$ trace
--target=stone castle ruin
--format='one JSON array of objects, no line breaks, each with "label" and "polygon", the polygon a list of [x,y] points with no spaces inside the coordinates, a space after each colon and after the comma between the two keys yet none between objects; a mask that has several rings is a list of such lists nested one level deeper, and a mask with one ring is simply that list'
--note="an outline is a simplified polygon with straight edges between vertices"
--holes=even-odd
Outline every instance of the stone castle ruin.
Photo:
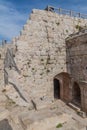
[{"label": "stone castle ruin", "polygon": [[54,9],[55,8],[49,10],[49,7],[48,10],[38,10],[34,9],[31,14],[29,18],[24,26],[22,32],[21,30],[20,35],[12,40],[12,44],[7,44],[0,47],[0,74],[1,72],[0,79],[0,84],[1,90],[6,89],[6,95],[20,106],[28,106],[32,107],[32,104],[37,110],[51,103],[56,99],[60,99],[67,103],[73,103],[81,108],[82,111],[87,112],[87,75],[87,38],[87,31],[84,27],[86,28],[87,24],[87,19],[83,19],[83,15],[79,14],[75,14],[71,11],[67,12],[70,16],[60,9],[56,11],[60,11],[57,14]]}]

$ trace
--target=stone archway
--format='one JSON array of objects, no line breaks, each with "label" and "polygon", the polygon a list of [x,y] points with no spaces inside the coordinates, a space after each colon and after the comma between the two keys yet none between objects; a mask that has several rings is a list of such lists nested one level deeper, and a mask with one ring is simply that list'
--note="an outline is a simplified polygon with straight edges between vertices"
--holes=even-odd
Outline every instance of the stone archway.
[{"label": "stone archway", "polygon": [[74,82],[72,92],[73,96],[73,100],[72,101],[75,105],[80,106],[81,106],[81,91],[78,83],[76,82]]},{"label": "stone archway", "polygon": [[70,98],[70,78],[69,74],[65,72],[62,72],[60,73],[54,77],[53,81],[54,83],[54,99],[60,99],[68,103],[71,99]]},{"label": "stone archway", "polygon": [[54,78],[54,98],[56,99],[60,99],[60,83],[58,79]]}]

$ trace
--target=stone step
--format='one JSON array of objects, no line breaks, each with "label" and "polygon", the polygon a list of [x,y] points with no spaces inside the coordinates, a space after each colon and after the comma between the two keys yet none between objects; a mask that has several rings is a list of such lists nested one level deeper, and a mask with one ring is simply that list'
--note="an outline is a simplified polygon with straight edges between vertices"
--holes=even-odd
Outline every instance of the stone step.
[{"label": "stone step", "polygon": [[9,111],[3,108],[0,108],[0,121],[4,119],[8,118],[9,114]]},{"label": "stone step", "polygon": [[72,103],[71,102],[67,104],[72,108],[77,111],[81,111],[79,110],[82,109]]}]

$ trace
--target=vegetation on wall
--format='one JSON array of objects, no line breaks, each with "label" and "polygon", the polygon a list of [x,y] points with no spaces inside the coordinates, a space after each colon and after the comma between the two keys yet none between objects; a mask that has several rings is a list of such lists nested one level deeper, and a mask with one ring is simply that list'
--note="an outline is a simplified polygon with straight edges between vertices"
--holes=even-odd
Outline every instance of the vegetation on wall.
[{"label": "vegetation on wall", "polygon": [[78,25],[76,25],[75,28],[79,30],[77,31],[80,31],[84,28],[82,26]]},{"label": "vegetation on wall", "polygon": [[61,24],[59,23],[58,21],[56,24],[57,26]]},{"label": "vegetation on wall", "polygon": [[64,126],[60,123],[58,124],[57,124],[56,128],[60,128]]}]

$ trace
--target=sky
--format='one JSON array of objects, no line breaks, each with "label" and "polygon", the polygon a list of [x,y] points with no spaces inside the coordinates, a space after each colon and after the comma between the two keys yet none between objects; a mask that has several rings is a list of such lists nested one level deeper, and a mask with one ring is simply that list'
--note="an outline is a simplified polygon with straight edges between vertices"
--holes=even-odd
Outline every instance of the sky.
[{"label": "sky", "polygon": [[46,9],[44,8],[48,5],[54,6],[60,8],[68,9],[70,10],[74,10],[78,12],[81,12],[87,14],[87,0],[0,0],[0,41],[5,40],[9,41],[14,37],[18,35],[19,35],[20,31],[22,30],[23,26],[26,22],[26,21],[29,17],[30,13],[31,13],[32,9]]}]

